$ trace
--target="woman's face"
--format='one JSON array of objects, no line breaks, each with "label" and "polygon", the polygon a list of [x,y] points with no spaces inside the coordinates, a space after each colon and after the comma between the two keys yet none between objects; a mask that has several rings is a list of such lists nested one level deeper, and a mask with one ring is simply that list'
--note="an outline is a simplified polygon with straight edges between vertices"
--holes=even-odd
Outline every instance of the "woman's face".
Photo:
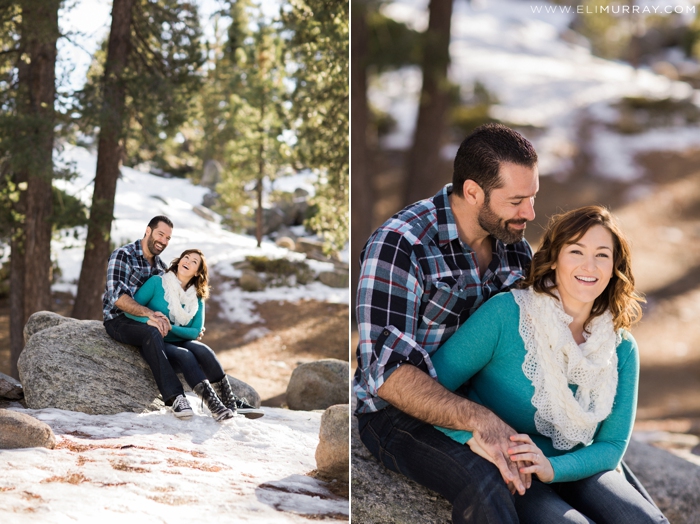
[{"label": "woman's face", "polygon": [[189,282],[191,278],[198,274],[201,266],[201,257],[196,253],[188,253],[183,256],[178,263],[177,274],[181,281],[185,282]]},{"label": "woman's face", "polygon": [[612,234],[604,226],[596,225],[588,230],[584,236],[572,244],[565,245],[560,252],[556,262],[552,267],[555,271],[556,286],[560,294],[565,310],[577,310],[583,307],[591,308],[595,300],[606,288],[613,274],[613,252],[614,246]]}]

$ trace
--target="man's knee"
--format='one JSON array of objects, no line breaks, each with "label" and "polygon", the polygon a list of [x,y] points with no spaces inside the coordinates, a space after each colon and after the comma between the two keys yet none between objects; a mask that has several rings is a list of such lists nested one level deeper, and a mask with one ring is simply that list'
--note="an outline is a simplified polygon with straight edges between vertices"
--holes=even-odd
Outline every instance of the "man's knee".
[{"label": "man's knee", "polygon": [[146,328],[143,332],[143,339],[142,348],[154,349],[162,349],[164,343],[163,338],[161,334],[158,329],[152,326],[146,326]]},{"label": "man's knee", "polygon": [[498,471],[494,466],[495,472],[487,470],[483,477],[472,476],[465,487],[452,502],[453,506],[452,516],[454,523],[517,523],[518,519],[515,507],[514,498]]}]

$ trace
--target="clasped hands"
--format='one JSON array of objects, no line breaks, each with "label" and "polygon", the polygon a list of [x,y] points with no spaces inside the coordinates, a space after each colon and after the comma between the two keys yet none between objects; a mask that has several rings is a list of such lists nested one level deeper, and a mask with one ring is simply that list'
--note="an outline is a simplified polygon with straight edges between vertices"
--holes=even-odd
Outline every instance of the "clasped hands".
[{"label": "clasped hands", "polygon": [[531,487],[531,476],[536,474],[541,482],[551,482],[554,477],[553,469],[549,460],[535,444],[527,434],[515,434],[514,430],[498,419],[499,424],[494,424],[481,431],[477,430],[473,432],[473,436],[467,443],[472,451],[495,465],[498,469],[512,494],[517,491],[520,495],[524,495],[526,490]]},{"label": "clasped hands", "polygon": [[151,326],[156,327],[164,338],[171,329],[171,325],[170,321],[163,313],[156,311],[152,315],[148,317],[147,325]]}]

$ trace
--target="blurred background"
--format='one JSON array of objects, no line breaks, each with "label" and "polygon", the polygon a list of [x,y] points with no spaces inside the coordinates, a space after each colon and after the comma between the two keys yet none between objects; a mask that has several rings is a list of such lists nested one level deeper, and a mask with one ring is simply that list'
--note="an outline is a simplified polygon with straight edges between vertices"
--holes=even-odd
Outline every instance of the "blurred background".
[{"label": "blurred background", "polygon": [[353,0],[351,17],[352,191],[351,288],[356,289],[359,253],[372,230],[407,204],[433,195],[452,178],[452,161],[462,139],[481,123],[502,122],[530,138],[538,151],[541,187],[536,204],[537,217],[525,235],[535,248],[549,216],[585,204],[605,204],[618,216],[633,245],[633,263],[638,289],[647,296],[644,319],[633,331],[640,347],[642,368],[635,438],[652,442],[700,463],[700,322],[700,80],[700,5],[693,2],[596,0],[552,3],[514,0],[410,0],[391,2]]}]

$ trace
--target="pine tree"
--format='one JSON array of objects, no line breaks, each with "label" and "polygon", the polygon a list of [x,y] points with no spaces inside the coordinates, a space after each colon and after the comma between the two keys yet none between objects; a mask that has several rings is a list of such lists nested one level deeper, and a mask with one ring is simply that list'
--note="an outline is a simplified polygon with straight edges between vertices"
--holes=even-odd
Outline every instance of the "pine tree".
[{"label": "pine tree", "polygon": [[62,0],[24,0],[17,2],[3,0],[0,4],[0,41],[4,60],[0,67],[2,98],[2,115],[0,119],[0,156],[4,181],[3,193],[12,203],[9,223],[11,238],[10,284],[10,323],[11,375],[18,377],[17,360],[23,347],[22,331],[28,317],[35,312],[50,307],[50,251],[52,203],[53,153],[56,90],[55,81],[56,45],[59,35],[57,14]]},{"label": "pine tree", "polygon": [[272,180],[290,164],[290,147],[281,137],[287,120],[285,105],[287,93],[284,81],[286,75],[279,24],[265,19],[259,6],[245,0],[239,0],[231,4],[231,22],[224,60],[216,67],[230,67],[227,98],[221,108],[230,116],[230,120],[224,125],[227,142],[224,153],[227,167],[217,188],[223,203],[235,213],[250,201],[247,190],[253,184],[257,246],[260,247],[263,234],[263,179]]},{"label": "pine tree", "polygon": [[339,250],[348,240],[349,193],[349,88],[348,84],[349,54],[349,2],[345,0],[290,0],[291,8],[282,12],[285,26],[292,34],[289,52],[289,61],[296,65],[296,70],[291,76],[295,84],[292,100],[292,113],[297,142],[295,149],[300,166],[312,169],[319,173],[320,180],[314,202],[319,210],[309,222],[310,227],[323,235],[328,250]]},{"label": "pine tree", "polygon": [[[119,167],[124,158],[128,156],[127,145],[143,144],[145,149],[156,147],[162,136],[172,135],[186,119],[189,112],[191,95],[201,83],[198,71],[203,61],[200,44],[201,32],[196,8],[190,2],[177,0],[114,0],[111,27],[105,65],[94,64],[101,74],[92,71],[91,77],[100,81],[88,82],[80,96],[86,125],[99,126],[98,157],[94,191],[84,257],[72,316],[76,318],[101,318],[101,296],[105,287],[106,265],[110,252],[110,235]],[[140,139],[129,141],[135,134]]]},{"label": "pine tree", "polygon": [[453,0],[431,0],[429,4],[429,24],[424,36],[423,56],[421,66],[423,75],[418,114],[413,139],[413,145],[407,156],[404,200],[405,206],[430,195],[434,192],[433,181],[438,169],[440,152],[447,129],[447,117],[450,101],[450,86],[447,76],[447,72],[450,61],[449,48]]}]

